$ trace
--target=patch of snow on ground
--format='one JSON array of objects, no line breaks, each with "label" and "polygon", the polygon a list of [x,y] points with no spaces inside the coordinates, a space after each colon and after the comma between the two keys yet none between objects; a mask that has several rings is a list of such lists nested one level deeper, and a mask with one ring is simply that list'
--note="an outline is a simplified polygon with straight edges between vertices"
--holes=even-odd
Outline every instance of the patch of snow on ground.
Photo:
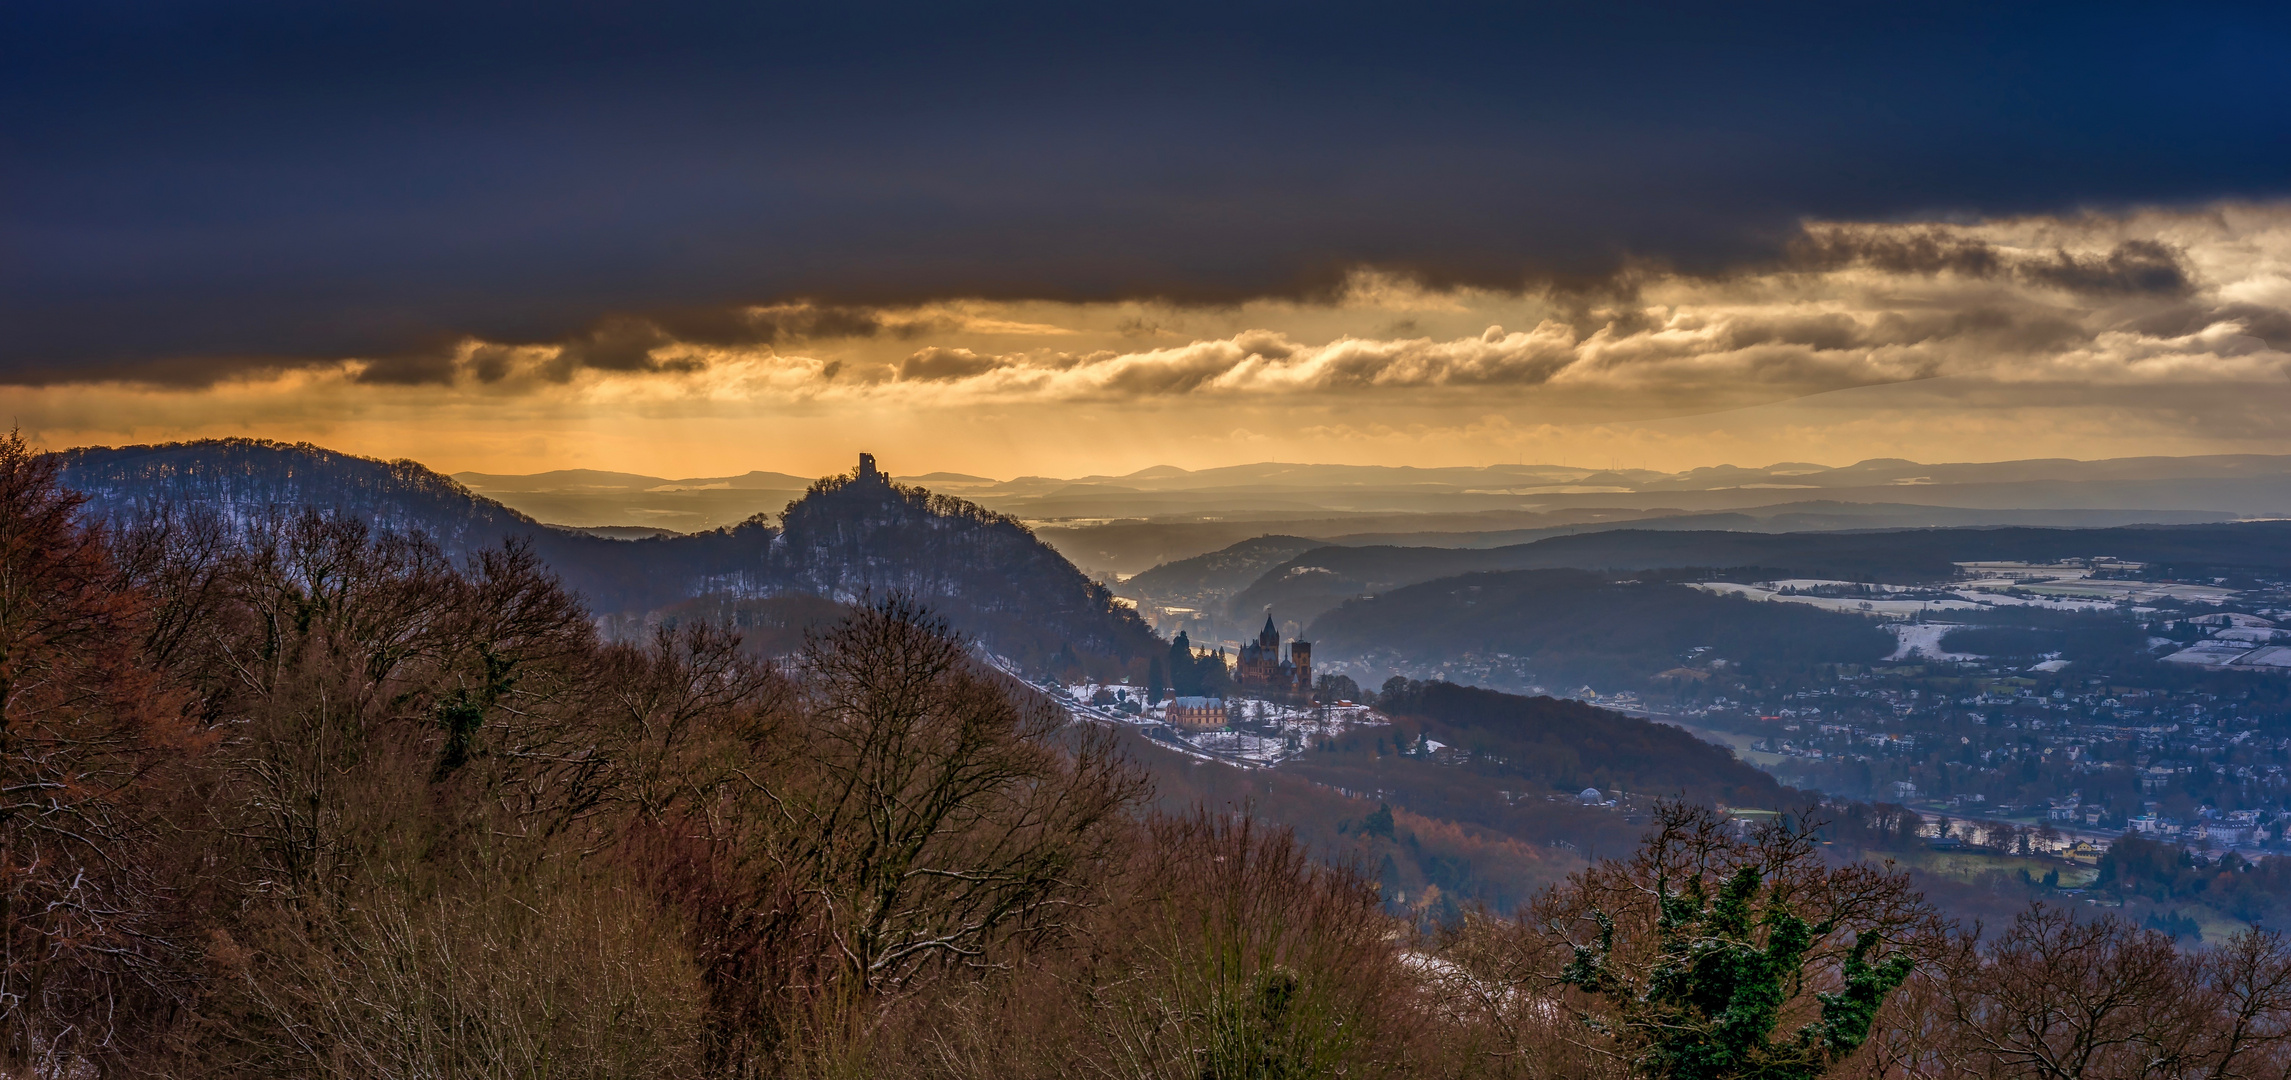
[{"label": "patch of snow on ground", "polygon": [[1893,660],[1909,659],[1914,654],[1930,660],[1954,661],[1977,660],[1983,658],[1976,654],[1946,652],[1941,645],[1941,640],[1949,631],[1962,628],[1957,624],[1908,623],[1894,623],[1886,627],[1897,636],[1897,649],[1886,659]]},{"label": "patch of snow on ground", "polygon": [[[1138,714],[1091,703],[1101,688],[1136,701],[1144,697],[1142,687],[1085,683],[1041,688],[1077,719],[1137,728],[1158,743],[1191,756],[1251,767],[1268,767],[1297,756],[1319,739],[1333,737],[1351,728],[1386,723],[1386,719],[1367,706],[1351,704],[1306,707],[1244,699],[1229,699],[1240,712],[1239,722],[1225,729],[1197,730],[1166,724],[1162,702],[1148,705]],[[1018,674],[1011,662],[998,657],[989,659],[1008,673]]]},{"label": "patch of snow on ground", "polygon": [[1979,610],[1986,605],[1966,599],[1942,600],[1895,600],[1786,595],[1766,586],[1724,582],[1696,583],[1692,587],[1719,594],[1740,596],[1756,601],[1797,603],[1832,611],[1879,617],[1907,618],[1928,610],[1960,609]]}]

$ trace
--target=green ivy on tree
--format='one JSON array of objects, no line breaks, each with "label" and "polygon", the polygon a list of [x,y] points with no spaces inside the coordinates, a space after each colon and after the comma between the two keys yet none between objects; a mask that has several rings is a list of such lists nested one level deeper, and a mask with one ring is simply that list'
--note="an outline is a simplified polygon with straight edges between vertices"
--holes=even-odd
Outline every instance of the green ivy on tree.
[{"label": "green ivy on tree", "polygon": [[1819,941],[1840,929],[1836,919],[1811,924],[1782,902],[1756,865],[1746,865],[1726,876],[1712,897],[1699,875],[1674,888],[1667,875],[1656,878],[1656,956],[1636,979],[1616,959],[1617,921],[1603,910],[1590,912],[1598,932],[1590,944],[1578,945],[1561,979],[1608,1001],[1612,1011],[1596,1024],[1639,1045],[1639,1072],[1668,1080],[1813,1080],[1863,1044],[1886,997],[1910,976],[1915,962],[1899,950],[1873,960],[1883,935],[1863,929],[1838,965],[1839,989],[1816,994],[1820,1018],[1778,1038],[1784,1005],[1804,988],[1810,953]]}]

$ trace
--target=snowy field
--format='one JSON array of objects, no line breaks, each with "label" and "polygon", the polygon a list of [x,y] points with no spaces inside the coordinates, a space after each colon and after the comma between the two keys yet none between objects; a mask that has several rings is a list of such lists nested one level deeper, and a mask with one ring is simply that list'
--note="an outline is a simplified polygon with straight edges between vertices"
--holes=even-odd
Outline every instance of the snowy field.
[{"label": "snowy field", "polygon": [[1751,584],[1725,582],[1697,583],[1693,588],[1760,601],[1798,603],[1831,611],[1893,619],[1910,618],[1923,611],[2029,607],[2073,611],[2110,611],[2127,601],[2137,604],[2163,599],[2222,605],[2237,596],[2234,590],[2208,586],[2090,579],[2091,570],[2079,567],[2034,567],[2017,564],[1961,564],[1973,578],[1947,587],[1950,599],[1887,599],[1880,597],[1829,597],[1804,595],[1803,591],[1826,586],[1859,586],[1884,594],[1910,591],[1904,587],[1812,579],[1799,579]]},{"label": "snowy field", "polygon": [[1917,656],[1932,660],[1956,661],[1975,660],[1983,658],[1975,654],[1947,652],[1941,648],[1940,639],[1952,630],[1964,628],[1962,624],[1941,624],[1901,622],[1892,624],[1887,627],[1897,638],[1897,648],[1887,659],[1902,660]]},{"label": "snowy field", "polygon": [[1783,594],[1778,590],[1786,585],[1798,588],[1851,583],[1807,580],[1783,583],[1744,584],[1723,582],[1697,583],[1693,587],[1724,595],[1737,595],[1753,600],[1804,604],[1826,610],[1879,617],[1908,618],[1924,611],[1953,609],[1980,610],[1988,605],[1969,599],[1931,600],[1897,600],[1862,598],[1846,598]]},{"label": "snowy field", "polygon": [[2030,602],[2026,599],[1996,595],[2010,589],[2067,604],[2107,608],[2125,601],[2144,603],[2167,599],[2190,603],[2225,604],[2237,596],[2236,590],[2201,585],[2094,579],[2090,568],[2074,565],[2055,565],[2006,562],[1978,562],[1957,564],[1973,579],[1961,584],[1959,595],[1976,594],[1999,603]]}]

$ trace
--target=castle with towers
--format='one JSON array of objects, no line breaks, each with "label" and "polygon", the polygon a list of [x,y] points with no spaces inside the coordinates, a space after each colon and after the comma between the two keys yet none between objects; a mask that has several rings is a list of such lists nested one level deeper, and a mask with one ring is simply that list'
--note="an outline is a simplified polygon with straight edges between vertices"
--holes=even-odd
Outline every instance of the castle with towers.
[{"label": "castle with towers", "polygon": [[1269,612],[1264,628],[1254,642],[1242,644],[1232,678],[1237,687],[1265,694],[1310,699],[1314,680],[1311,662],[1311,643],[1299,640],[1291,643],[1288,658],[1284,660],[1280,654],[1280,635]]}]

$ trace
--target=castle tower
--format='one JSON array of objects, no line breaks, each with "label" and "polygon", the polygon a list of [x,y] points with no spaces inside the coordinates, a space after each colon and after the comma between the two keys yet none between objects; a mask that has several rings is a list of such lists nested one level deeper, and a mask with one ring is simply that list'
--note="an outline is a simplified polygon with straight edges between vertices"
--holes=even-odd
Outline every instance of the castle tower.
[{"label": "castle tower", "polygon": [[1312,646],[1310,642],[1300,640],[1292,643],[1290,649],[1290,660],[1294,670],[1294,692],[1308,696],[1313,692],[1314,679],[1311,663]]},{"label": "castle tower", "polygon": [[1283,684],[1279,646],[1279,635],[1268,613],[1266,626],[1258,637],[1241,645],[1234,680],[1238,684],[1268,691],[1279,690]]},{"label": "castle tower", "polygon": [[871,479],[877,477],[877,469],[874,457],[871,453],[862,452],[859,456],[859,462],[856,474],[857,478],[863,480]]}]

